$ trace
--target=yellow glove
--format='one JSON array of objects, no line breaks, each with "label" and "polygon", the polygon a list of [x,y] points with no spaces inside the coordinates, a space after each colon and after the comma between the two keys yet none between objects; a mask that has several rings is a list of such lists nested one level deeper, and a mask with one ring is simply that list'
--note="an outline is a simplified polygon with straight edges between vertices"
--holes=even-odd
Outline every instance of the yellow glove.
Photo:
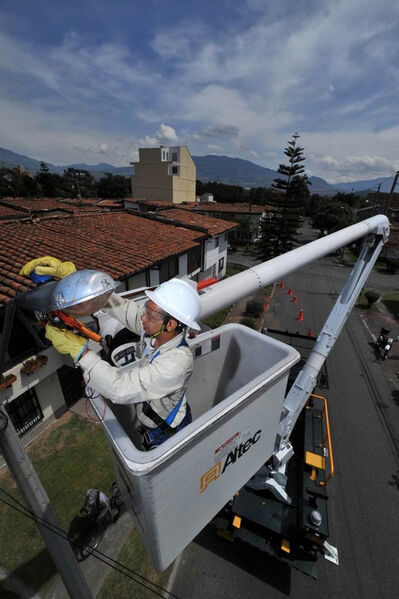
[{"label": "yellow glove", "polygon": [[62,354],[70,354],[74,361],[76,362],[80,359],[81,355],[88,345],[88,340],[85,338],[65,329],[60,329],[49,324],[46,325],[45,337],[52,342],[56,350]]},{"label": "yellow glove", "polygon": [[48,275],[60,279],[76,271],[75,265],[71,262],[62,262],[58,259],[50,256],[45,256],[30,261],[23,266],[20,271],[19,274],[23,276],[29,276],[34,270],[36,274],[43,275]]}]

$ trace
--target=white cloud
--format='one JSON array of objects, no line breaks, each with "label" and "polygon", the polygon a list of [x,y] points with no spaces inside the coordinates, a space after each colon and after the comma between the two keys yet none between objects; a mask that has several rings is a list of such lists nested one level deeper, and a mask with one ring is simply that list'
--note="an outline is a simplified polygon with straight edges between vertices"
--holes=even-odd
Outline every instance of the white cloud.
[{"label": "white cloud", "polygon": [[161,123],[159,131],[157,133],[157,137],[159,137],[159,139],[164,140],[170,142],[177,142],[178,138],[175,129],[172,127]]}]

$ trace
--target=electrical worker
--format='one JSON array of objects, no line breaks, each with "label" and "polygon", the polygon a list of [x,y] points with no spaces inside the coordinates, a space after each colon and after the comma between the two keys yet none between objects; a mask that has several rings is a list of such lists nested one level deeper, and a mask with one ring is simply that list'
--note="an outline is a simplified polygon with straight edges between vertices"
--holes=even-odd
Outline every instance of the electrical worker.
[{"label": "electrical worker", "polygon": [[[145,449],[157,446],[192,421],[191,411],[186,398],[186,389],[193,370],[193,356],[185,340],[186,328],[201,329],[196,321],[200,311],[199,293],[187,282],[179,279],[171,279],[152,291],[145,291],[148,299],[143,306],[112,293],[105,307],[107,314],[121,322],[125,327],[141,336],[139,362],[132,370],[123,372],[102,359],[87,347],[88,340],[72,332],[46,324],[46,336],[60,353],[69,354],[82,369],[85,381],[94,390],[115,403],[136,404],[137,416],[142,428]],[[34,270],[60,279],[64,276],[61,262],[48,267],[48,256],[30,261],[21,269],[20,274],[27,275]]]}]

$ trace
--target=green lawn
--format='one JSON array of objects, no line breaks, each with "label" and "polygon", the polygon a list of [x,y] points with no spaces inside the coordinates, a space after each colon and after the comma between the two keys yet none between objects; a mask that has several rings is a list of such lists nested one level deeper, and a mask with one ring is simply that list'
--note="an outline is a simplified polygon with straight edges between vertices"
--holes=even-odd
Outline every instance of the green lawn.
[{"label": "green lawn", "polygon": [[226,308],[215,314],[204,320],[203,321],[204,323],[212,329],[222,325],[232,307],[233,306],[230,306]]},{"label": "green lawn", "polygon": [[[172,564],[165,572],[160,574],[155,572],[148,560],[144,547],[139,539],[134,529],[129,536],[124,546],[117,559],[120,563],[125,564],[132,570],[139,573],[159,586],[165,588],[173,566]],[[96,599],[130,599],[134,597],[142,599],[154,599],[154,593],[131,580],[124,575],[114,570],[108,576],[99,593]],[[146,581],[142,582],[159,593],[162,592],[155,587],[151,587]]]},{"label": "green lawn", "polygon": [[[75,414],[68,412],[29,446],[28,452],[64,530],[68,531],[71,522],[78,513],[83,503],[86,491],[89,487],[97,487],[107,493],[115,477],[103,428]],[[34,523],[0,501],[0,566],[20,580],[33,591],[46,590],[49,582],[56,573],[48,552]],[[133,530],[119,560],[149,578],[160,579],[151,566],[136,532]],[[24,503],[8,470],[4,469],[0,475],[0,486],[19,501]],[[119,574],[114,574],[122,580],[117,584],[131,590],[129,596],[133,595],[133,582]],[[4,589],[0,582],[0,596],[11,599],[13,595]],[[102,597],[127,597],[128,594],[111,595],[101,594]],[[136,596],[145,597],[140,591]],[[5,499],[4,494],[0,492],[0,498]],[[99,549],[107,553],[105,546]]]}]

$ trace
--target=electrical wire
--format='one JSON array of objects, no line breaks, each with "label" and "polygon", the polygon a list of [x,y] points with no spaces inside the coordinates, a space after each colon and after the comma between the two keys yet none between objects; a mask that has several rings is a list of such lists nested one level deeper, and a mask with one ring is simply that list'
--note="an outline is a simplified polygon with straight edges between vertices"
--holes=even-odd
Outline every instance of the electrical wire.
[{"label": "electrical wire", "polygon": [[[163,592],[173,599],[179,599],[179,597],[142,575],[95,548],[91,555],[106,565],[130,579],[137,584],[145,588],[162,599],[165,599],[165,595],[163,595],[149,586],[149,584]],[[81,544],[72,541],[64,530],[52,524],[30,510],[9,493],[0,487],[0,491],[13,501],[17,505],[14,505],[0,496],[0,501],[11,508],[33,521],[38,522],[59,537],[80,548]],[[143,580],[137,580],[127,573],[129,572]]]}]

